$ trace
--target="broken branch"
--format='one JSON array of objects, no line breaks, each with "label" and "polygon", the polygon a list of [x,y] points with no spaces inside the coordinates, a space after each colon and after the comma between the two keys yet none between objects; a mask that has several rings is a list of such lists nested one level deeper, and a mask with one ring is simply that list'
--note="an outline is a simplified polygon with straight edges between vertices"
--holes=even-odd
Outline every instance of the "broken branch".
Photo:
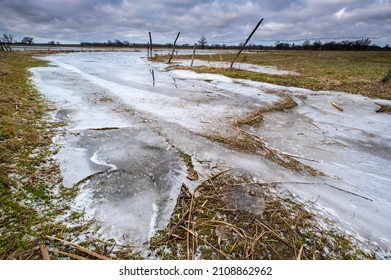
[{"label": "broken branch", "polygon": [[332,105],[340,111],[343,112],[341,111],[345,111],[344,110],[343,106],[338,104],[334,102],[331,102]]}]

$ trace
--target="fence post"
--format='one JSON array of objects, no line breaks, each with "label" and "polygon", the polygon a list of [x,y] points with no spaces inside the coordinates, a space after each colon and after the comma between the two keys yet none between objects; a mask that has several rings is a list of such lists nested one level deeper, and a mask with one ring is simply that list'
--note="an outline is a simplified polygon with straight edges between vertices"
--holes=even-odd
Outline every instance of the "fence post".
[{"label": "fence post", "polygon": [[384,84],[390,82],[391,80],[391,65],[390,67],[387,74],[386,74],[382,80],[382,84],[383,82]]},{"label": "fence post", "polygon": [[12,50],[10,46],[9,45],[9,44],[1,42],[0,43],[0,51],[3,51],[8,52],[6,51],[12,52]]},{"label": "fence post", "polygon": [[168,64],[170,64],[173,56],[174,55],[175,47],[177,40],[180,34],[180,32],[178,32],[178,34],[174,42],[173,47],[172,53],[168,62]]},{"label": "fence post", "polygon": [[153,57],[152,42],[152,39],[151,32],[149,32],[150,46],[150,55],[152,59]]},{"label": "fence post", "polygon": [[248,42],[251,38],[262,22],[263,21],[263,17],[258,23],[247,39],[242,47],[235,57],[232,61],[230,67],[231,69],[233,66],[234,62],[243,50],[247,44]]},{"label": "fence post", "polygon": [[196,46],[198,44],[195,43],[194,45],[192,58],[191,65],[192,67],[193,65],[193,64],[195,56]]}]

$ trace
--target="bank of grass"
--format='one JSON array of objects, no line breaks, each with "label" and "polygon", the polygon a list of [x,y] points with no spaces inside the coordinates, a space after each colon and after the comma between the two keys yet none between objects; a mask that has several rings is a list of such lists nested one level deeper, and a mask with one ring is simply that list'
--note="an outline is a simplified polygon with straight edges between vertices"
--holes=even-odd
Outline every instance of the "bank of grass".
[{"label": "bank of grass", "polygon": [[47,250],[50,259],[107,259],[109,254],[111,258],[122,259],[131,259],[140,258],[138,252],[134,253],[132,246],[119,246],[112,240],[100,239],[90,232],[97,230],[93,220],[85,220],[83,213],[70,207],[78,192],[78,186],[70,188],[62,186],[62,179],[59,168],[52,156],[56,153],[57,147],[52,143],[52,139],[65,124],[52,121],[48,114],[52,109],[49,103],[39,94],[30,81],[30,75],[29,68],[45,66],[47,62],[30,57],[48,53],[35,51],[18,53],[0,52],[0,215],[0,260],[13,259],[27,260],[32,259],[43,259],[44,255],[41,250]]},{"label": "bank of grass", "polygon": [[[30,74],[27,68],[45,66],[46,62],[16,53],[0,52],[0,204],[0,259],[42,259],[38,245],[53,243],[45,237],[46,235],[62,237],[73,232],[81,232],[84,226],[70,226],[75,217],[68,205],[76,193],[75,189],[62,187],[60,173],[57,165],[51,157],[55,151],[51,147],[53,134],[62,124],[49,121],[46,115],[50,109],[48,104],[34,88],[29,81]],[[62,216],[62,222],[57,217]]]},{"label": "bank of grass", "polygon": [[[270,182],[265,183],[252,181],[250,176],[237,171],[231,171],[217,174],[199,184],[193,195],[184,184],[168,227],[164,231],[160,231],[151,241],[151,247],[159,258],[166,259],[236,259],[240,260],[263,259],[283,260],[298,259],[372,259],[376,256],[364,251],[359,243],[347,234],[327,225],[327,222],[319,223],[319,219],[305,209],[301,204],[282,197],[270,190],[279,184]],[[264,212],[260,215],[255,215],[242,210],[233,209],[231,205],[227,204],[227,197],[238,191],[249,198],[246,204],[255,201],[250,197],[261,196],[264,200]]]},{"label": "bank of grass", "polygon": [[[247,63],[266,66],[274,66],[280,69],[292,71],[300,75],[274,75],[258,73],[235,69],[227,69],[207,67],[192,67],[193,70],[199,73],[205,73],[222,74],[232,78],[246,79],[286,86],[300,87],[315,90],[335,90],[377,98],[387,99],[391,99],[391,83],[383,84],[380,82],[387,72],[391,64],[391,52],[382,51],[376,52],[358,52],[318,51],[266,51],[258,53],[242,53],[235,63]],[[218,54],[214,55],[197,55],[196,59],[212,61],[231,61],[235,54]],[[177,59],[182,58],[192,58],[189,56],[178,56]]]}]

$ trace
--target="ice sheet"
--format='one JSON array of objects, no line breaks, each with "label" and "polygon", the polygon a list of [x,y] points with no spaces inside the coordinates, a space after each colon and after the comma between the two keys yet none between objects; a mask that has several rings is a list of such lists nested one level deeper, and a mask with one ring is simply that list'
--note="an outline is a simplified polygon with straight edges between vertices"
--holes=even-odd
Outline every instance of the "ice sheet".
[{"label": "ice sheet", "polygon": [[[191,71],[163,71],[167,65],[147,62],[142,53],[76,53],[46,57],[54,66],[33,69],[33,79],[40,91],[56,104],[58,118],[68,121],[69,125],[63,138],[63,147],[58,156],[66,185],[79,184],[82,188],[80,206],[101,223],[101,233],[114,237],[120,242],[146,242],[156,228],[162,228],[167,222],[181,184],[184,182],[190,186],[195,183],[188,182],[180,155],[183,151],[192,156],[201,178],[207,177],[211,171],[232,168],[244,169],[260,181],[284,182],[281,192],[288,189],[315,210],[335,220],[337,224],[358,237],[377,243],[384,250],[391,248],[391,225],[388,221],[391,214],[391,176],[389,171],[391,166],[391,120],[390,115],[375,113],[377,102],[385,103],[390,102],[337,92],[320,92],[227,78],[219,75],[197,74]],[[223,132],[230,127],[230,122],[252,111],[280,100],[280,93],[291,95],[298,104],[294,110],[265,114],[262,127],[246,127],[248,132],[262,138],[269,145],[325,173],[323,177],[312,177],[285,169],[261,157],[231,150],[202,136],[212,132]],[[330,102],[336,102],[345,107],[343,112],[338,111]]]}]

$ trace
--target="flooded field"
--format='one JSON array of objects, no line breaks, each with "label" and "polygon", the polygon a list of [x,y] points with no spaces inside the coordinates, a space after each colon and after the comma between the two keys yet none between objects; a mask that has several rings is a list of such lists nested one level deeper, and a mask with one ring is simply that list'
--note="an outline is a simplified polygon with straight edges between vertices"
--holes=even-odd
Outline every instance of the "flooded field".
[{"label": "flooded field", "polygon": [[[391,213],[391,115],[377,113],[378,103],[391,105],[390,101],[373,99],[341,92],[318,92],[230,78],[212,74],[197,74],[189,70],[167,69],[167,64],[148,61],[142,52],[92,52],[86,53],[57,54],[45,57],[51,64],[47,67],[32,69],[33,81],[41,93],[56,105],[55,119],[67,121],[66,129],[55,138],[61,148],[57,156],[65,186],[79,185],[80,192],[74,206],[99,223],[98,234],[115,240],[119,243],[133,242],[139,244],[147,243],[156,230],[164,228],[169,221],[182,185],[186,184],[192,190],[201,182],[213,174],[230,169],[240,170],[252,176],[255,182],[275,182],[276,190],[287,197],[304,202],[309,209],[334,221],[336,225],[360,239],[370,241],[384,250],[391,250],[391,225],[388,221]],[[246,123],[238,128],[232,124],[256,111],[281,102],[289,97],[297,105],[289,110],[264,112],[262,122],[255,125]],[[238,139],[243,135],[251,141],[261,143],[264,149],[251,152],[228,145],[226,139]],[[282,69],[239,66],[243,69],[260,72],[269,71],[277,75],[293,74]],[[280,163],[289,158],[315,172],[302,172]],[[189,177],[187,161],[189,157],[199,178]],[[274,151],[274,160],[266,156],[265,151]],[[182,66],[189,61],[178,61]]]}]

